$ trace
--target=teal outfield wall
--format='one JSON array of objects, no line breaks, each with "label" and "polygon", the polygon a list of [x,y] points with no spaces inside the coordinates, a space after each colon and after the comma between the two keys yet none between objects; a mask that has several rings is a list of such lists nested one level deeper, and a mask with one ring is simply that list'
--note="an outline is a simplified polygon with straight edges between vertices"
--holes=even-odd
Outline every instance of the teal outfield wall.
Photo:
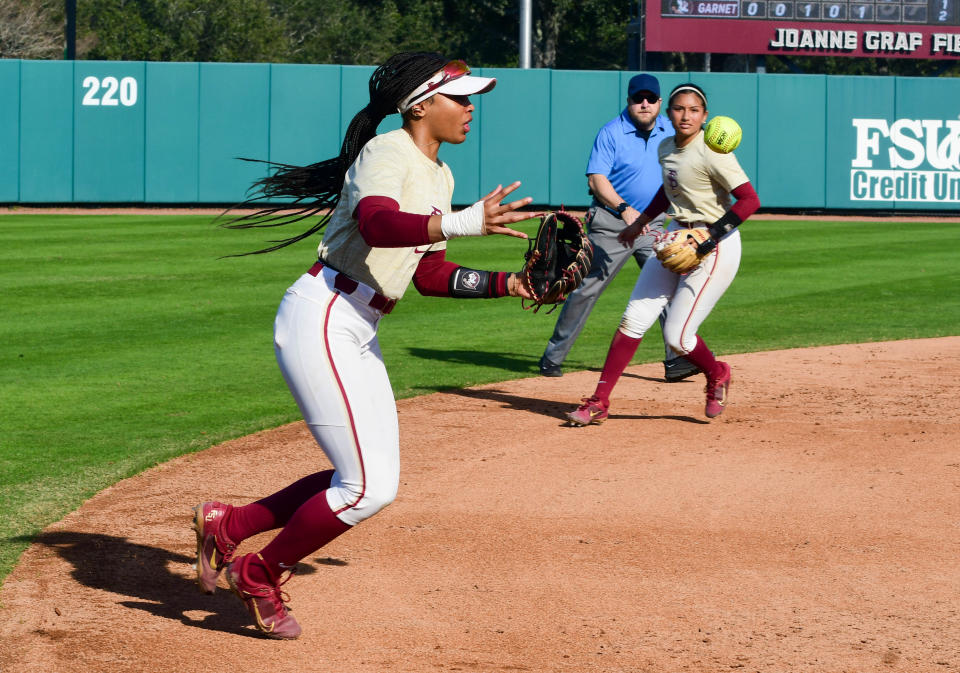
[{"label": "teal outfield wall", "polygon": [[[335,156],[350,118],[365,104],[370,66],[0,60],[0,203],[146,203],[233,204],[243,199],[248,185],[265,174],[263,164],[238,161],[238,156],[300,165]],[[808,209],[960,210],[960,79],[895,78],[674,72],[658,74],[663,91],[690,80],[707,90],[710,112],[735,117],[745,131],[736,155],[755,185],[765,208]],[[475,122],[465,144],[441,148],[441,157],[450,163],[457,181],[454,203],[471,203],[498,184],[522,180],[521,192],[540,204],[582,206],[589,203],[584,170],[596,130],[622,110],[630,72],[484,69],[475,73],[499,78],[493,93],[475,97]],[[400,119],[395,114],[385,121],[380,131],[396,128]]]}]

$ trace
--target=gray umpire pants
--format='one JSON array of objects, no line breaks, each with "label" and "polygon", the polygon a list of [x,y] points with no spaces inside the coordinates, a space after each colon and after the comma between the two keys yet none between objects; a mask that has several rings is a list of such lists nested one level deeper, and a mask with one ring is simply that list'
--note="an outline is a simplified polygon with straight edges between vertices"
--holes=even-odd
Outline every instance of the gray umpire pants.
[{"label": "gray umpire pants", "polygon": [[[576,290],[570,294],[563,304],[552,335],[543,354],[543,359],[557,365],[563,364],[584,326],[598,298],[632,255],[641,269],[647,259],[656,255],[653,249],[654,239],[653,234],[638,237],[631,248],[626,248],[617,240],[617,236],[626,226],[623,220],[604,208],[594,206],[587,211],[588,236],[594,248],[594,253],[591,271]],[[662,214],[649,223],[650,231],[662,233],[666,217]],[[677,356],[667,347],[665,347],[666,361]],[[662,329],[664,318],[661,314],[660,321]]]}]

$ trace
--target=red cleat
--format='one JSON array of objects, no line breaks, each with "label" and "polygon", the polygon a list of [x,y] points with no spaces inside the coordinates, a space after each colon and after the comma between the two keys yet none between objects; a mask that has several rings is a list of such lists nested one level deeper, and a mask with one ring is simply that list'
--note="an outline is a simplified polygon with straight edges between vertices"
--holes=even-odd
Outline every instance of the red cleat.
[{"label": "red cleat", "polygon": [[[292,571],[282,582],[278,582],[271,574],[259,554],[247,554],[237,558],[227,567],[227,579],[232,590],[244,603],[248,611],[255,619],[257,628],[269,637],[279,639],[297,639],[301,633],[301,628],[286,606],[286,602],[290,598],[279,588],[291,577]],[[270,583],[264,584],[253,581],[250,577],[249,571],[252,564],[258,564],[270,578]]]},{"label": "red cleat", "polygon": [[591,424],[600,424],[608,418],[608,405],[604,405],[602,401],[596,397],[583,398],[584,404],[578,407],[575,411],[567,413],[566,417],[571,424],[575,426],[585,426]]},{"label": "red cleat", "polygon": [[226,517],[232,509],[232,506],[217,502],[205,502],[193,508],[195,514],[193,526],[197,539],[197,558],[196,569],[198,586],[204,593],[212,594],[215,590],[219,574],[233,558],[237,546],[225,534],[221,529]]},{"label": "red cleat", "polygon": [[718,416],[723,412],[728,400],[728,392],[731,379],[731,370],[728,364],[724,362],[718,362],[722,370],[720,376],[715,379],[708,377],[705,390],[706,394],[706,402],[705,413],[708,418],[713,418]]}]

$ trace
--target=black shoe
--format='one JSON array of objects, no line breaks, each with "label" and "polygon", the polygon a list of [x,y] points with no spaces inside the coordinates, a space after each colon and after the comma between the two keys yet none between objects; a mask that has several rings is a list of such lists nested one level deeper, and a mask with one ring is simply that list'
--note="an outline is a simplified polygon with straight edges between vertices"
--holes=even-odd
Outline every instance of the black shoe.
[{"label": "black shoe", "polygon": [[664,378],[666,382],[677,382],[701,372],[700,369],[695,365],[682,356],[664,361]]},{"label": "black shoe", "polygon": [[550,377],[562,377],[563,373],[561,365],[555,364],[544,358],[541,358],[539,365],[541,376]]}]

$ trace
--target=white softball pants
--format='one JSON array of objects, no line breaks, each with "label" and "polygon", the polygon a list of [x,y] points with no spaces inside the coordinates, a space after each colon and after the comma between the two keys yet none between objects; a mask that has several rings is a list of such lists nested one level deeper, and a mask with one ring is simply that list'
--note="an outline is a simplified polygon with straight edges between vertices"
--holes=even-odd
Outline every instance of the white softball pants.
[{"label": "white softball pants", "polygon": [[362,283],[353,295],[339,293],[334,287],[335,271],[325,268],[315,277],[305,273],[288,289],[279,307],[274,326],[275,351],[281,371],[313,436],[336,470],[326,498],[332,510],[345,524],[354,525],[372,516],[395,499],[399,482],[399,437],[396,405],[378,342],[377,330],[382,313],[364,304],[362,298],[373,291]]},{"label": "white softball pants", "polygon": [[[651,258],[643,267],[621,320],[620,331],[633,338],[641,338],[666,306],[667,316],[663,328],[663,336],[668,346],[680,355],[688,354],[696,345],[697,331],[732,282],[738,270],[741,257],[741,242],[739,230],[735,230],[719,241],[715,254],[708,256],[700,266],[692,272],[682,276],[664,268],[657,258]],[[671,223],[668,230],[685,228],[676,223]]]}]

